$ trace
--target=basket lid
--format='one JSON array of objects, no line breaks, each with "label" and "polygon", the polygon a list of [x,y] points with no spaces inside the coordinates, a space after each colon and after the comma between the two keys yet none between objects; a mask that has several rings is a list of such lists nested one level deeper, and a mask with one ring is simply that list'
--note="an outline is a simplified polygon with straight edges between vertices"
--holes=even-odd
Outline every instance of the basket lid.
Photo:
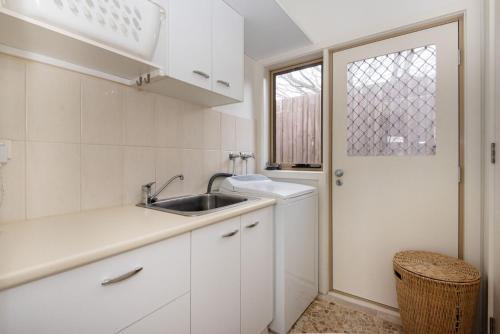
[{"label": "basket lid", "polygon": [[432,279],[456,283],[468,283],[476,281],[480,279],[480,272],[473,266],[460,259],[431,252],[421,251],[403,251],[397,253],[394,257],[394,263],[404,269],[421,276]]}]

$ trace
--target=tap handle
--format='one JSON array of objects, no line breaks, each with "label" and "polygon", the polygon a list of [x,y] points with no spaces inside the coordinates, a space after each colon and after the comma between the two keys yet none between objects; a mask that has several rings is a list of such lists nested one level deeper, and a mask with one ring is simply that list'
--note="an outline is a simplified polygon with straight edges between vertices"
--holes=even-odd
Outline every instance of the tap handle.
[{"label": "tap handle", "polygon": [[240,152],[240,156],[242,160],[246,160],[250,158],[254,158],[255,160],[255,154],[251,152]]},{"label": "tap handle", "polygon": [[152,187],[156,182],[153,181],[153,182],[148,183],[142,186],[143,190],[150,190]]}]

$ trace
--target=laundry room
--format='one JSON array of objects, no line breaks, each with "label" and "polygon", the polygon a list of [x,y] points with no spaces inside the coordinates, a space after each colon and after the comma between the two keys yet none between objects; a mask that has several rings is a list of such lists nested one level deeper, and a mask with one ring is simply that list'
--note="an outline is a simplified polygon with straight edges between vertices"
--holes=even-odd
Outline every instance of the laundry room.
[{"label": "laundry room", "polygon": [[0,334],[264,334],[313,333],[500,334],[500,169],[497,156],[500,129],[500,4],[494,0],[423,0],[416,2],[383,0],[0,0]]}]

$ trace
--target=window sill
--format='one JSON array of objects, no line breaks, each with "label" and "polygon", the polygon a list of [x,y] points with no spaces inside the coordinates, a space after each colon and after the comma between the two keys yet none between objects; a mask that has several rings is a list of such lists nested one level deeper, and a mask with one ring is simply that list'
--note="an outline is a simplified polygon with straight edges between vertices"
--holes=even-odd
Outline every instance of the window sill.
[{"label": "window sill", "polygon": [[324,171],[304,171],[282,170],[262,170],[261,174],[271,178],[295,179],[308,180],[320,180],[324,176]]}]

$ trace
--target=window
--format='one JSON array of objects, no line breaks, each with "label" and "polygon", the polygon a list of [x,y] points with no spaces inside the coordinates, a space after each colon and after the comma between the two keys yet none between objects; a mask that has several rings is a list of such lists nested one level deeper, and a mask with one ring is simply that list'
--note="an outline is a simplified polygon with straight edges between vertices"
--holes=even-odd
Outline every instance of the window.
[{"label": "window", "polygon": [[307,169],[322,169],[322,75],[323,65],[321,59],[312,62],[304,63],[271,72],[272,97],[271,114],[271,162],[280,163],[284,169],[300,168]]},{"label": "window", "polygon": [[405,155],[436,155],[436,131],[435,127],[436,111],[436,45],[429,45],[421,47],[357,61],[347,65],[347,152],[349,156],[382,156]]}]

